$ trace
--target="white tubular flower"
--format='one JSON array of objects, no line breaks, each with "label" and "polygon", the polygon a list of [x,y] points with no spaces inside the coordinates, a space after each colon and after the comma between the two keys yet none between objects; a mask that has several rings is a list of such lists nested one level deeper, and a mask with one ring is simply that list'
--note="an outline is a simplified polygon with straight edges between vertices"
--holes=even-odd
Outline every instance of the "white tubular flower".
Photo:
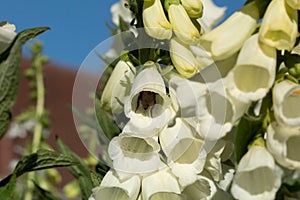
[{"label": "white tubular flower", "polygon": [[297,26],[298,22],[297,10],[293,9],[288,5],[286,4],[285,0],[273,0],[269,5],[264,16],[259,32],[259,37],[260,41],[266,44],[279,50],[291,50],[295,44],[296,38],[298,34],[298,28]]},{"label": "white tubular flower", "polygon": [[215,82],[207,84],[208,91],[204,97],[205,106],[203,107],[203,111],[205,114],[200,117],[189,118],[188,122],[195,128],[202,138],[209,140],[217,140],[223,137],[231,130],[233,125],[244,113],[248,107],[249,103],[242,102],[235,98],[230,95],[228,91],[225,87],[222,79]]},{"label": "white tubular flower", "polygon": [[241,10],[236,12],[231,16],[227,20],[217,27],[209,32],[201,36],[201,45],[210,52],[213,58],[217,60],[221,60],[227,58],[237,52],[241,48],[244,43],[252,34],[256,27],[259,16],[258,10],[254,2],[245,5]]},{"label": "white tubular flower", "polygon": [[142,184],[142,199],[145,200],[154,200],[165,199],[180,200],[182,199],[181,194],[180,188],[178,183],[176,177],[173,176],[169,170],[162,170],[164,171],[159,171],[151,175],[144,178],[143,177]]},{"label": "white tubular flower", "polygon": [[125,115],[131,120],[124,126],[124,131],[130,134],[138,134],[137,137],[151,137],[157,134],[168,122],[171,118],[172,113],[170,109],[172,103],[166,93],[166,90],[164,82],[160,74],[157,70],[157,64],[151,62],[145,63],[145,69],[140,72],[136,77],[133,83],[130,94],[126,101],[124,108]]},{"label": "white tubular flower", "polygon": [[203,169],[205,162],[206,156],[206,152],[203,147],[204,141],[200,139],[195,138],[196,134],[190,125],[184,122],[181,118],[177,118],[174,126],[164,129],[160,134],[160,139],[161,147],[168,159],[169,166],[175,176],[179,178],[180,185],[187,185],[192,183],[196,180],[197,174],[201,173]]},{"label": "white tubular flower", "polygon": [[300,108],[299,104],[300,100],[300,85],[290,81],[286,80],[283,81],[275,85],[273,89],[273,105],[275,117],[278,122],[293,126],[299,126],[300,124]]},{"label": "white tubular flower", "polygon": [[89,199],[98,200],[108,199],[111,200],[121,200],[119,199],[133,200],[137,199],[140,189],[141,185],[141,181],[139,177],[140,176],[133,176],[128,179],[124,181],[122,181],[119,179],[114,171],[110,170],[110,171],[106,173],[106,174],[101,182],[100,186],[93,189],[93,193]]},{"label": "white tubular flower", "polygon": [[201,26],[204,30],[206,32],[210,31],[216,24],[224,18],[225,14],[226,7],[220,7],[216,6],[212,0],[201,0],[204,10],[203,8],[203,13],[202,17],[197,21],[201,24]]},{"label": "white tubular flower", "polygon": [[199,0],[181,0],[181,4],[182,4],[186,11],[189,16],[189,17],[194,18],[200,18],[202,16],[203,10],[203,6],[201,1]]},{"label": "white tubular flower", "polygon": [[198,63],[195,57],[189,48],[189,46],[180,41],[178,38],[172,38],[170,42],[170,55],[172,62],[179,74],[186,78],[189,78],[196,74],[201,68],[201,66],[198,66]]},{"label": "white tubular flower", "polygon": [[245,102],[256,101],[264,97],[267,93],[271,87],[275,79],[276,67],[276,49],[259,42],[258,37],[258,33],[249,38],[246,42],[241,50],[237,60],[237,62],[233,69],[228,74],[224,81],[227,88],[230,94],[241,101]]},{"label": "white tubular flower", "polygon": [[112,139],[109,145],[108,152],[110,157],[113,161],[113,168],[118,171],[127,173],[138,174],[147,174],[159,169],[162,165],[159,156],[160,147],[156,140],[152,138],[142,138],[134,137],[123,133],[118,136]]},{"label": "white tubular flower", "polygon": [[9,45],[13,40],[17,34],[16,33],[15,31],[16,29],[15,25],[11,24],[7,22],[1,22],[0,25],[0,53],[4,51]]},{"label": "white tubular flower", "polygon": [[282,171],[275,163],[274,159],[271,154],[267,151],[265,147],[258,146],[254,146],[243,156],[239,163],[233,182],[231,189],[231,192],[234,198],[238,199],[257,200],[270,200],[275,199],[275,195],[281,184]]},{"label": "white tubular flower", "polygon": [[171,98],[176,98],[172,100],[177,103],[180,114],[180,116],[185,118],[197,116],[200,117],[206,114],[205,109],[206,104],[204,96],[206,95],[207,91],[206,85],[198,82],[194,82],[178,76],[174,76],[170,78],[169,86],[169,90],[175,94],[174,96],[171,96]]},{"label": "white tubular flower", "polygon": [[125,7],[125,3],[127,3],[127,1],[125,0],[121,0],[111,6],[110,11],[112,15],[112,22],[117,26],[119,26],[119,19],[121,16],[123,20],[128,23],[133,19],[132,14],[130,10],[130,9]]},{"label": "white tubular flower", "polygon": [[163,39],[170,39],[172,36],[172,26],[165,16],[163,8],[160,0],[145,0],[144,2],[143,9],[142,18],[143,16],[143,21],[146,33],[152,37],[158,39],[162,40]]},{"label": "white tubular flower", "polygon": [[118,114],[122,112],[123,111],[123,107],[125,100],[129,95],[131,87],[135,74],[135,68],[132,64],[131,62],[127,61],[127,62],[120,60],[115,67],[105,87],[101,97],[101,106],[106,110],[112,111],[114,113]]},{"label": "white tubular flower", "polygon": [[177,5],[173,4],[169,6],[168,14],[170,22],[173,28],[175,35],[182,41],[187,44],[199,44],[200,34],[199,32],[192,22],[185,10],[183,6],[179,4],[180,5]]},{"label": "white tubular flower", "polygon": [[296,127],[288,126],[283,124],[279,124],[275,122],[274,122],[268,126],[267,133],[267,147],[268,149],[272,154],[278,163],[283,166],[290,169],[296,169],[300,170],[300,159],[299,155],[300,149],[300,126],[294,126]]},{"label": "white tubular flower", "polygon": [[286,2],[291,8],[299,10],[300,8],[300,1],[298,0],[285,0]]},{"label": "white tubular flower", "polygon": [[182,194],[183,198],[189,200],[198,200],[202,199],[209,200],[213,198],[217,191],[217,189],[213,181],[204,176],[198,175],[196,177],[196,181],[190,184],[183,187]]}]

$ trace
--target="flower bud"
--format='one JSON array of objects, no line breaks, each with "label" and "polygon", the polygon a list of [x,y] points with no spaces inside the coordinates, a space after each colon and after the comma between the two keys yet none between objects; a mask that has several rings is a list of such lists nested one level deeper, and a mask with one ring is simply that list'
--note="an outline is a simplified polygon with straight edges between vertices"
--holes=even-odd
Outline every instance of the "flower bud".
[{"label": "flower bud", "polygon": [[101,106],[106,110],[111,111],[118,114],[122,112],[123,111],[123,107],[120,103],[124,103],[126,98],[129,94],[131,86],[132,83],[134,78],[135,68],[129,61],[127,62],[120,60],[115,67],[105,87],[101,97]]},{"label": "flower bud", "polygon": [[227,88],[230,94],[237,99],[244,102],[256,101],[264,97],[270,89],[275,79],[276,65],[276,49],[268,46],[258,41],[258,34],[255,34],[250,38],[246,41],[239,54],[236,64],[233,69],[229,72],[224,81]]},{"label": "flower bud", "polygon": [[11,24],[7,22],[4,22],[0,23],[0,53],[4,51],[9,45],[12,42],[16,35],[15,31],[16,29],[15,25]]},{"label": "flower bud", "polygon": [[179,4],[179,5],[172,4],[169,7],[168,13],[170,22],[171,22],[175,35],[182,41],[187,44],[198,44],[199,42],[200,37],[200,33],[192,22],[188,15],[183,6]]},{"label": "flower bud", "polygon": [[217,27],[209,32],[204,34],[201,38],[201,45],[211,53],[213,58],[217,60],[221,60],[227,58],[237,52],[242,47],[244,43],[251,35],[255,29],[257,24],[257,21],[259,17],[258,9],[255,4],[255,2],[253,2],[245,5],[241,10],[236,12],[231,16],[227,20]]},{"label": "flower bud", "polygon": [[300,99],[300,85],[290,81],[286,80],[283,81],[275,85],[273,89],[273,99],[274,111],[275,117],[279,124],[280,123],[281,123],[293,126],[299,126],[300,124],[300,109],[299,105]]},{"label": "flower bud", "polygon": [[170,39],[172,35],[172,26],[167,19],[164,13],[164,11],[160,0],[145,0],[144,2],[143,9],[142,18],[143,16],[143,21],[146,33],[152,37],[158,39],[162,40],[165,39]]},{"label": "flower bud", "polygon": [[259,37],[260,41],[266,44],[279,50],[286,50],[290,51],[293,47],[295,43],[298,32],[297,24],[298,22],[297,10],[293,9],[283,0],[273,0],[269,5],[264,16],[259,32]]},{"label": "flower bud", "polygon": [[254,146],[243,156],[238,165],[236,173],[234,177],[231,189],[232,196],[236,199],[243,199],[254,200],[261,199],[268,200],[275,199],[275,195],[281,184],[282,171],[275,163],[274,159],[265,147],[258,146]]},{"label": "flower bud", "polygon": [[187,45],[182,42],[177,38],[173,38],[170,42],[170,55],[172,62],[179,74],[186,78],[189,78],[196,74],[199,70],[200,66],[198,66],[197,61],[195,57]]},{"label": "flower bud", "polygon": [[189,17],[194,18],[200,18],[202,16],[203,10],[203,6],[201,1],[199,0],[181,0],[181,4],[182,4],[186,11],[189,16]]}]

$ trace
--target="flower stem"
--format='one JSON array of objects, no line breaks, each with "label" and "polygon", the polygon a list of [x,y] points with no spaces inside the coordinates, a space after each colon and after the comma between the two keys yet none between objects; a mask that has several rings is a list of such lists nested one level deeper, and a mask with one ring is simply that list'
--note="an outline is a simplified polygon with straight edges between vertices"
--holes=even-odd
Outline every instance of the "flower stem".
[{"label": "flower stem", "polygon": [[[44,57],[42,56],[37,55],[33,61],[33,67],[34,65],[36,71],[35,76],[37,88],[36,87],[37,93],[36,113],[35,115],[36,123],[34,129],[32,144],[31,153],[36,153],[40,145],[42,138],[42,133],[43,125],[41,121],[42,116],[44,112],[45,92],[45,90],[43,76],[42,66],[44,62]],[[33,180],[35,179],[35,172],[30,172],[29,174],[28,172],[27,185],[27,191],[25,195],[25,200],[32,200],[33,194],[34,185],[32,181]]]}]

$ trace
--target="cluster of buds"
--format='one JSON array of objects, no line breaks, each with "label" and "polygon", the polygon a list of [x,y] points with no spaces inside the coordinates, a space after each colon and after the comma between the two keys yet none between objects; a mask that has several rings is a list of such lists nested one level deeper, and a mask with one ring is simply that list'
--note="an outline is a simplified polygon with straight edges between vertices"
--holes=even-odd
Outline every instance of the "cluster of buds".
[{"label": "cluster of buds", "polygon": [[[281,62],[287,51],[295,56],[299,50],[295,45],[298,34],[298,1],[280,0],[272,0],[264,11],[256,1],[249,1],[238,11],[234,13],[225,21],[213,29],[201,28],[201,17],[205,8],[205,1],[189,0],[166,0],[163,5],[161,0],[144,0],[142,18],[146,33],[160,42],[170,41],[169,51],[172,65],[177,69],[163,74],[160,62],[149,61],[140,66],[136,66],[128,61],[119,61],[112,74],[104,90],[101,101],[103,106],[115,113],[123,113],[127,120],[122,128],[122,133],[110,141],[108,152],[113,164],[111,169],[104,178],[100,186],[94,189],[91,199],[139,199],[143,200],[154,199],[211,199],[223,194],[222,199],[230,198],[229,191],[235,199],[274,199],[282,184],[283,176],[283,168],[300,171],[300,158],[297,154],[300,144],[300,111],[299,107],[300,93],[299,76],[294,81],[286,80],[297,67],[285,72],[283,76],[279,77],[279,71],[287,67]],[[257,105],[255,115],[263,121],[258,133],[248,143],[248,148],[239,160],[234,161],[231,155],[234,148],[232,142],[228,138],[232,137],[231,131],[248,110],[253,109],[253,105]],[[261,102],[269,97],[273,98],[268,105]],[[226,165],[224,161],[236,162],[236,168],[232,165]],[[259,20],[264,15],[259,26]]]}]

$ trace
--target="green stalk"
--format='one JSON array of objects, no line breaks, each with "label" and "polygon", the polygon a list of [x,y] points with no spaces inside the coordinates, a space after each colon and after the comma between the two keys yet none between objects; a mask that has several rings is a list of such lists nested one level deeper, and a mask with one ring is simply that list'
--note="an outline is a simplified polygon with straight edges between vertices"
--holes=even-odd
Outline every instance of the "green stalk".
[{"label": "green stalk", "polygon": [[[31,153],[36,153],[40,145],[42,138],[42,133],[43,125],[41,121],[42,116],[44,112],[45,93],[45,89],[44,85],[43,76],[42,66],[43,62],[43,57],[38,56],[34,61],[34,65],[36,70],[36,75],[37,93],[36,114],[35,116],[36,122],[34,129],[32,145]],[[25,195],[24,200],[32,200],[33,194],[34,185],[32,181],[33,180],[35,179],[35,172],[30,172],[29,174],[28,172],[27,185],[27,191]]]}]

